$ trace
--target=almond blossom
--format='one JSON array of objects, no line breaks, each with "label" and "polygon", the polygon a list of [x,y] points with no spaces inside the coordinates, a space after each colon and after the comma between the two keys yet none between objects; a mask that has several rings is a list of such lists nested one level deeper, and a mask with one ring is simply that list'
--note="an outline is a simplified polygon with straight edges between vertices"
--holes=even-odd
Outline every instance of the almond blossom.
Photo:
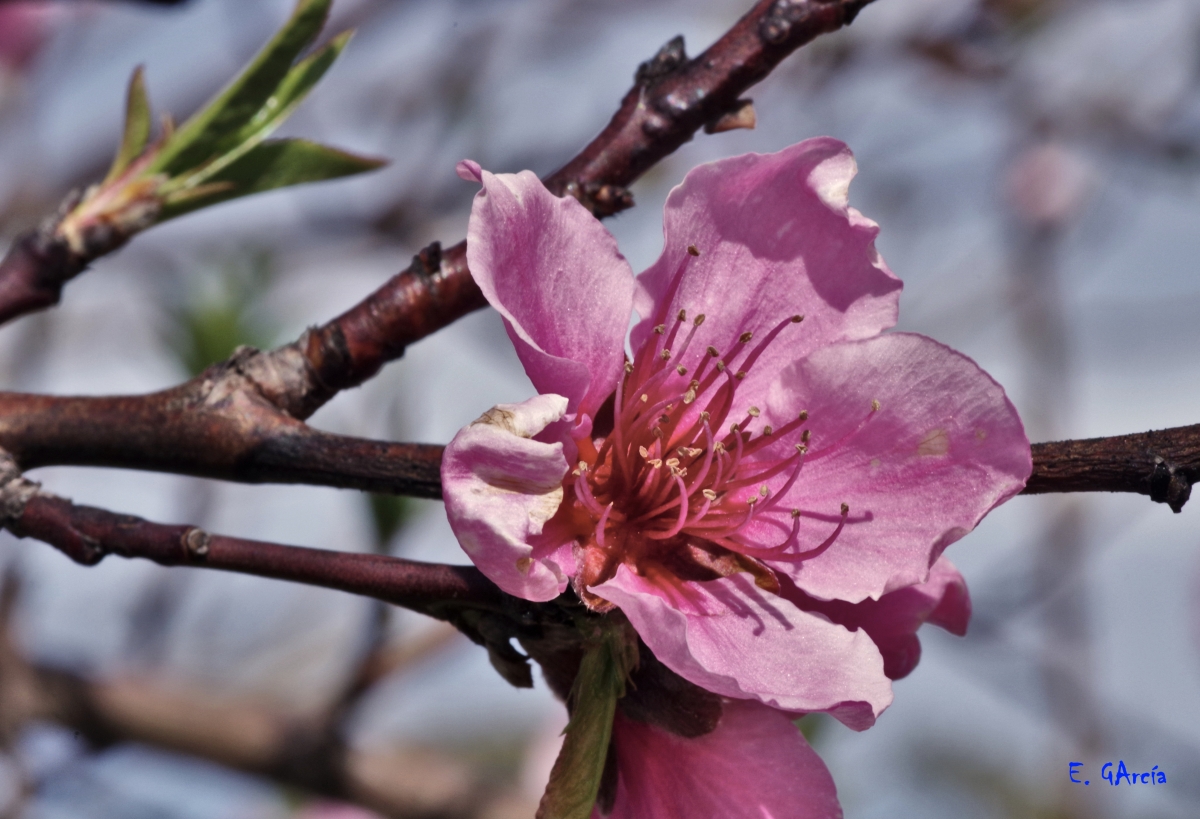
[{"label": "almond blossom", "polygon": [[662,663],[682,677],[725,698],[755,700],[786,712],[828,711],[855,729],[867,728],[891,701],[890,680],[910,672],[919,652],[914,631],[927,620],[962,633],[969,610],[964,584],[941,552],[1022,487],[1031,470],[1029,442],[1002,388],[968,358],[922,335],[883,332],[895,324],[901,285],[873,247],[878,227],[848,205],[848,186],[857,169],[848,148],[836,140],[819,137],[769,155],[748,154],[696,167],[666,200],[662,256],[636,279],[611,234],[574,199],[553,197],[532,173],[492,174],[464,161],[459,174],[481,183],[468,230],[468,263],[487,300],[497,309],[538,396],[519,404],[497,406],[460,432],[446,449],[442,472],[448,517],[461,545],[478,567],[505,591],[530,600],[551,600],[569,587],[597,613],[619,609]]}]

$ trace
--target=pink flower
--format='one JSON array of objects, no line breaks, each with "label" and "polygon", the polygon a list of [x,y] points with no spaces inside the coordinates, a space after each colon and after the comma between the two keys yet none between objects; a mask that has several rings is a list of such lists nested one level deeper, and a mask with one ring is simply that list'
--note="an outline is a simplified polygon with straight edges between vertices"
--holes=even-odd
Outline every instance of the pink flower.
[{"label": "pink flower", "polygon": [[[921,335],[881,332],[895,324],[901,285],[873,248],[878,227],[846,204],[855,161],[843,143],[821,137],[770,155],[749,154],[697,167],[667,198],[662,256],[635,280],[613,237],[577,201],[552,196],[532,173],[494,175],[460,162],[460,175],[482,182],[468,230],[468,262],[480,287],[501,316],[538,395],[522,404],[498,406],[459,433],[446,450],[442,472],[450,524],[474,563],[505,591],[530,600],[551,600],[569,586],[597,612],[619,607],[657,657],[680,676],[727,698],[755,700],[789,712],[829,711],[854,728],[866,728],[891,701],[890,679],[911,671],[920,650],[914,632],[925,619],[961,632],[970,610],[961,576],[939,555],[994,507],[1020,490],[1032,469],[1028,439],[1002,389],[969,359]],[[631,359],[624,345],[633,310],[642,318],[631,332]]]},{"label": "pink flower", "polygon": [[658,727],[630,719],[618,712],[614,722],[613,737],[618,778],[611,813],[605,815],[599,805],[593,812],[593,819],[667,819],[720,817],[724,819],[840,819],[841,813],[831,775],[786,714],[751,701],[725,701],[720,722],[714,731],[696,738],[682,738]]}]

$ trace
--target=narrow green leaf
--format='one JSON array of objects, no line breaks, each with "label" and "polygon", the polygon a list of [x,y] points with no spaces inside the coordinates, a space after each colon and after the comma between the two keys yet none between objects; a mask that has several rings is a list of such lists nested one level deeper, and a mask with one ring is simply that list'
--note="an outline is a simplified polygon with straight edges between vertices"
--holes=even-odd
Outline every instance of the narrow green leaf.
[{"label": "narrow green leaf", "polygon": [[104,182],[108,182],[119,176],[144,150],[149,139],[151,124],[151,114],[144,82],[144,67],[138,66],[134,71],[130,79],[127,95],[125,120],[122,140],[112,166]]},{"label": "narrow green leaf", "polygon": [[386,163],[382,160],[360,156],[301,139],[280,139],[262,142],[196,188],[180,190],[167,196],[159,218],[160,222],[200,208],[231,199],[281,187],[336,178],[372,170]]},{"label": "narrow green leaf", "polygon": [[290,72],[297,57],[318,35],[326,20],[331,0],[298,0],[291,18],[260,52],[245,70],[200,111],[183,123],[168,142],[149,170],[175,175],[200,165],[215,155],[226,153],[231,148],[230,137],[242,129],[264,106]]},{"label": "narrow green leaf", "polygon": [[535,819],[589,819],[598,795],[607,760],[617,700],[624,695],[626,678],[636,662],[637,650],[634,640],[631,654],[625,628],[606,629],[586,651],[571,691],[570,699],[572,710],[562,749],[552,769],[549,782],[538,809]]}]

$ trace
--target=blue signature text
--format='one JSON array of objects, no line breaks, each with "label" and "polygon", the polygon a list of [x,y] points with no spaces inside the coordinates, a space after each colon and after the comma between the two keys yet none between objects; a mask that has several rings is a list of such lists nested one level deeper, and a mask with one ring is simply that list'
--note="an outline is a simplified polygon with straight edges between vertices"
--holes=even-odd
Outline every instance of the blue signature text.
[{"label": "blue signature text", "polygon": [[[1113,786],[1124,784],[1166,784],[1167,780],[1165,772],[1156,765],[1149,771],[1139,772],[1128,770],[1123,760],[1119,760],[1115,769],[1112,762],[1106,762],[1101,768],[1101,778]],[[1069,762],[1069,777],[1071,782],[1078,784],[1089,785],[1091,780],[1077,778],[1082,774],[1083,762]]]}]

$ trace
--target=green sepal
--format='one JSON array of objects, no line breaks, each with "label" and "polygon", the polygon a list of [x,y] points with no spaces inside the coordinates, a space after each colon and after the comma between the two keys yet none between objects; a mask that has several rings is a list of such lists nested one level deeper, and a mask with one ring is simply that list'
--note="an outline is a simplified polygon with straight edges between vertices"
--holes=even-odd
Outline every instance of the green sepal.
[{"label": "green sepal", "polygon": [[552,769],[549,782],[536,814],[536,819],[589,819],[598,796],[608,759],[614,718],[618,701],[625,693],[626,680],[636,666],[638,653],[636,637],[625,623],[601,628],[598,635],[587,646],[570,694],[571,717],[565,732],[564,743]]},{"label": "green sepal", "polygon": [[387,163],[383,160],[360,156],[302,139],[290,138],[262,142],[198,186],[174,191],[165,196],[158,222],[227,200],[287,186],[336,178],[372,170]]},{"label": "green sepal", "polygon": [[145,149],[149,139],[151,124],[151,113],[144,82],[144,67],[138,66],[134,71],[130,79],[127,94],[125,119],[122,139],[112,165],[104,181],[106,183],[118,177]]},{"label": "green sepal", "polygon": [[326,20],[331,0],[298,0],[291,18],[260,52],[246,69],[208,104],[179,127],[149,168],[150,172],[164,172],[172,177],[201,165],[213,157],[227,153],[236,146],[236,134],[255,118],[289,75],[299,54],[315,40]]}]

